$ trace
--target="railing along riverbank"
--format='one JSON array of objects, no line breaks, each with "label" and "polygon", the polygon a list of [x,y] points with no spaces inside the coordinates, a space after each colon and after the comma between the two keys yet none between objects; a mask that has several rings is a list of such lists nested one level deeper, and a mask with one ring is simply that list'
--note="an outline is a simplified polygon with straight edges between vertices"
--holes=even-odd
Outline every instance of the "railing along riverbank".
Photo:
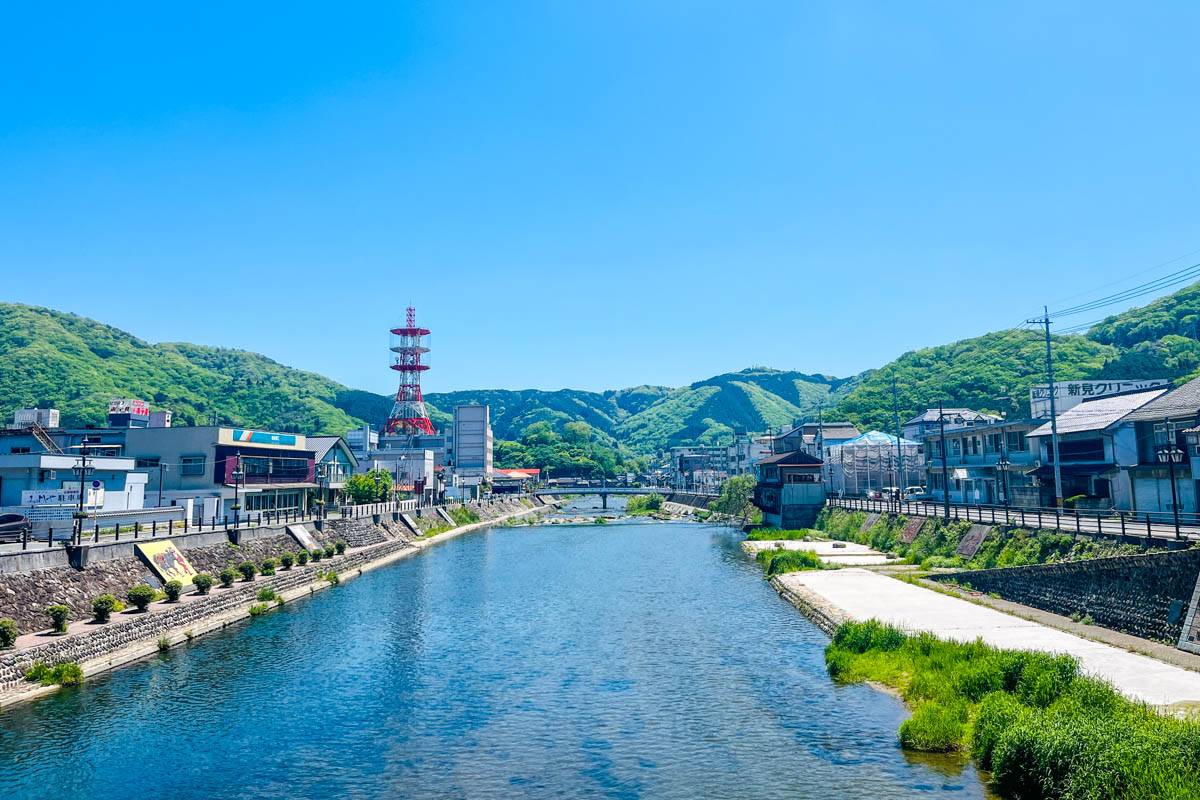
[{"label": "railing along riverbank", "polygon": [[948,510],[943,502],[831,497],[827,499],[828,505],[854,511],[967,521],[976,523],[1054,531],[1078,535],[1092,535],[1115,539],[1149,539],[1172,540],[1189,544],[1200,539],[1200,515],[1180,513],[1178,529],[1171,512],[1138,512],[1118,510],[1105,511],[1036,507],[1020,507],[991,504],[973,504],[951,503]]}]

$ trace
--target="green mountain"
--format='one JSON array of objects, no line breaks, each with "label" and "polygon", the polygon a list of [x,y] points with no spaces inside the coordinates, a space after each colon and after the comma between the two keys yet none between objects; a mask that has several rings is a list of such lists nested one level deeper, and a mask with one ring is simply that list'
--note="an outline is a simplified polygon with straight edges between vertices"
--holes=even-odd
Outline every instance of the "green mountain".
[{"label": "green mountain", "polygon": [[[869,373],[837,405],[834,415],[853,421],[864,429],[895,430],[892,381],[895,376],[901,423],[941,401],[946,407],[966,407],[1021,416],[1028,415],[1030,385],[1045,382],[1045,336],[1033,330],[1015,329],[906,353],[890,363]],[[1056,380],[1082,379],[1098,375],[1108,361],[1119,356],[1118,348],[1091,341],[1083,336],[1052,336]]]},{"label": "green mountain", "polygon": [[214,416],[222,423],[307,432],[342,432],[362,422],[351,412],[363,406],[358,393],[317,374],[287,367],[256,353],[180,343],[150,344],[118,329],[72,314],[17,304],[0,304],[0,412],[9,420],[14,409],[27,406],[60,408],[64,425],[103,424],[110,398],[135,397],[147,400],[155,407],[172,409],[177,425],[207,424]]},{"label": "green mountain", "polygon": [[[611,391],[478,390],[428,394],[426,398],[436,425],[445,426],[456,403],[489,403],[496,438],[518,443],[530,427],[542,422],[576,449],[610,448],[617,453],[657,453],[675,445],[727,441],[735,429],[757,431],[816,416],[818,407],[826,409],[826,417],[848,418],[864,428],[893,429],[892,379],[896,379],[901,420],[939,402],[1020,415],[1027,413],[1029,386],[1044,380],[1044,340],[1037,330],[1014,329],[905,353],[887,365],[848,379],[754,367],[676,388],[647,385]],[[17,304],[0,304],[0,415],[24,406],[58,407],[66,425],[102,424],[110,397],[133,396],[174,411],[177,425],[204,424],[212,421],[280,430],[341,433],[367,421],[379,425],[391,409],[392,397],[350,388],[316,374],[291,368],[252,352],[181,343],[150,344],[118,329],[72,314]],[[1200,283],[1146,305],[1102,320],[1086,335],[1053,336],[1056,379],[1164,377],[1180,382],[1200,375]],[[591,430],[588,443],[564,426],[585,421]],[[541,440],[521,446],[549,446]]]}]

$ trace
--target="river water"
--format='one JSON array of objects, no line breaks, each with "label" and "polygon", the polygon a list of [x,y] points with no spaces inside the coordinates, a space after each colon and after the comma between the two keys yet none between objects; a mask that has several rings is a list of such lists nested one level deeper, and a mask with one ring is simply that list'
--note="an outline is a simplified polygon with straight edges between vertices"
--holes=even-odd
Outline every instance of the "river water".
[{"label": "river water", "polygon": [[897,798],[939,795],[979,799],[986,794],[972,766],[945,759],[913,759],[898,749],[896,731],[905,714],[897,700],[864,686],[835,686],[823,665],[824,635],[774,593],[739,547],[738,532],[699,524],[634,522],[500,528],[459,537],[307,599],[37,701],[0,713],[0,794],[7,800],[58,798],[207,798],[578,797]]}]

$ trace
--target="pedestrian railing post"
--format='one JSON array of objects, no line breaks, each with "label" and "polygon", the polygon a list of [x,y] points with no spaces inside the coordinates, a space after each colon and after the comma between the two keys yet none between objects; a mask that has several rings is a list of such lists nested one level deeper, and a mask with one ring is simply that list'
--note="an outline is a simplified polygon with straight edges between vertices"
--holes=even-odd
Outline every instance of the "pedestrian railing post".
[{"label": "pedestrian railing post", "polygon": [[100,530],[98,522],[96,521],[94,531],[94,537],[93,542],[98,543],[99,542]]},{"label": "pedestrian railing post", "polygon": [[156,538],[157,532],[157,520],[152,520],[152,538]]}]

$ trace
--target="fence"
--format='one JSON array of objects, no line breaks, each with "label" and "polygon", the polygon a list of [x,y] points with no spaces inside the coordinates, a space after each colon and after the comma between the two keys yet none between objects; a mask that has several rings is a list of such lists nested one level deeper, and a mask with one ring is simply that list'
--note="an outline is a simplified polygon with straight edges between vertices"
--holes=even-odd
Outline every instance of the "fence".
[{"label": "fence", "polygon": [[849,510],[910,516],[938,517],[997,525],[1015,526],[1077,534],[1096,534],[1108,537],[1171,538],[1182,540],[1200,539],[1200,515],[1179,513],[1177,526],[1173,512],[1140,512],[1117,510],[1102,511],[1037,507],[1028,508],[986,504],[970,504],[950,503],[948,514],[945,503],[861,498],[829,498],[827,504]]}]

